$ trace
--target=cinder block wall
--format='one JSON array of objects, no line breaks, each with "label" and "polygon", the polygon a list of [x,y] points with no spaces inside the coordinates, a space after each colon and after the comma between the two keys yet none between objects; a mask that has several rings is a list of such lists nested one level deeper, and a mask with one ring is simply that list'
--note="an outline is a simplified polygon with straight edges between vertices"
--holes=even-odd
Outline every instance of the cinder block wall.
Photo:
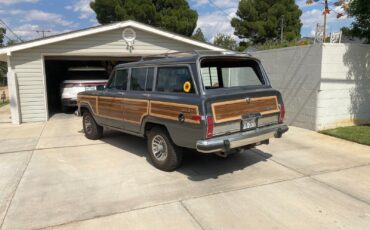
[{"label": "cinder block wall", "polygon": [[252,54],[261,60],[269,77],[273,87],[279,90],[282,94],[287,112],[286,115],[286,122],[291,125],[313,130],[316,130],[317,106],[317,95],[320,88],[322,49],[321,45],[310,45],[312,46],[294,47],[255,52]]},{"label": "cinder block wall", "polygon": [[323,51],[322,60],[321,83],[320,90],[318,97],[317,129],[319,130],[357,124],[370,124],[370,45],[360,44],[324,44],[322,47]]},{"label": "cinder block wall", "polygon": [[294,47],[255,52],[253,55],[260,58],[271,80],[273,87],[281,91],[285,102],[287,113],[286,121],[290,125],[296,126],[313,130],[320,130],[357,124],[370,124],[370,45],[356,44],[318,44],[304,47]]}]

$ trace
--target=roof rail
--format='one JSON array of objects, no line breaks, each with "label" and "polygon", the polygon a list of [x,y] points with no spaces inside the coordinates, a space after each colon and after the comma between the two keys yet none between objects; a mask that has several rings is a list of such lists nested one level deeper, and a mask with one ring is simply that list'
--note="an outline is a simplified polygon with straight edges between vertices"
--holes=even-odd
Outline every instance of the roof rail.
[{"label": "roof rail", "polygon": [[168,53],[157,54],[142,56],[141,60],[139,61],[145,61],[145,59],[152,58],[159,58],[157,59],[162,58],[171,58],[180,56],[182,54],[196,55],[198,54],[193,51],[181,51],[177,52],[173,52],[171,53],[166,52]]},{"label": "roof rail", "polygon": [[153,58],[154,59],[159,58],[157,59],[164,58],[173,58],[181,56],[183,54],[187,54],[191,56],[200,55],[205,55],[210,54],[208,55],[217,54],[228,54],[241,55],[245,55],[252,56],[251,54],[247,52],[228,51],[224,51],[206,50],[194,50],[190,51],[183,51],[168,53],[156,54],[144,56],[143,55],[140,61],[144,61],[149,58]]}]

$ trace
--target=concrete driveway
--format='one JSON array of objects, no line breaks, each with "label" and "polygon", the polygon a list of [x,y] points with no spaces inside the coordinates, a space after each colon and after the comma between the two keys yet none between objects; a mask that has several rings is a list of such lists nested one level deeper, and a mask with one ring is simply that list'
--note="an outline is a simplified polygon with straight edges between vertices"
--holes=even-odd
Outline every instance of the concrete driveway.
[{"label": "concrete driveway", "polygon": [[233,155],[226,159],[192,153],[187,155],[182,168],[172,173],[161,172],[150,165],[145,159],[146,147],[145,140],[111,131],[107,131],[103,139],[98,141],[90,141],[85,138],[81,129],[81,119],[69,115],[57,114],[48,123],[26,124],[16,126],[6,123],[0,123],[0,224],[2,229],[36,229],[40,228],[73,229],[287,229],[368,229],[370,225],[370,148],[298,128],[292,127],[283,139],[273,140],[269,146],[265,146],[240,154]]}]

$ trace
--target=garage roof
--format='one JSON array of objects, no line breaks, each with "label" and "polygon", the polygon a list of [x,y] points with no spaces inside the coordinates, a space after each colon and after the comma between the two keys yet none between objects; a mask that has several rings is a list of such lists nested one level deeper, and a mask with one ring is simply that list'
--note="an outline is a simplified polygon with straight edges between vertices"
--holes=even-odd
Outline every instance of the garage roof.
[{"label": "garage roof", "polygon": [[106,25],[102,25],[85,29],[69,32],[57,35],[35,40],[30,41],[6,47],[0,49],[0,59],[6,60],[5,56],[7,55],[10,56],[12,52],[49,44],[67,40],[90,35],[107,31],[128,27],[130,27],[146,31],[155,34],[196,46],[201,47],[205,49],[210,50],[224,51],[225,49],[206,43],[202,42],[177,34],[162,30],[145,24],[130,20],[119,22]]}]

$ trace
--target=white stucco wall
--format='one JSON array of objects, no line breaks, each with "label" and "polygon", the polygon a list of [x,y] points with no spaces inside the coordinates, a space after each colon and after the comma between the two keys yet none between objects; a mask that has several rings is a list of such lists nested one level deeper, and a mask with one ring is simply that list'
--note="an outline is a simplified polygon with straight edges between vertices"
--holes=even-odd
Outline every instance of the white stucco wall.
[{"label": "white stucco wall", "polygon": [[283,96],[287,112],[286,120],[288,124],[313,130],[320,130],[356,124],[370,124],[370,45],[352,44],[318,44],[310,46],[286,48],[256,52],[253,55],[260,58],[271,80],[273,87],[281,91]]}]

